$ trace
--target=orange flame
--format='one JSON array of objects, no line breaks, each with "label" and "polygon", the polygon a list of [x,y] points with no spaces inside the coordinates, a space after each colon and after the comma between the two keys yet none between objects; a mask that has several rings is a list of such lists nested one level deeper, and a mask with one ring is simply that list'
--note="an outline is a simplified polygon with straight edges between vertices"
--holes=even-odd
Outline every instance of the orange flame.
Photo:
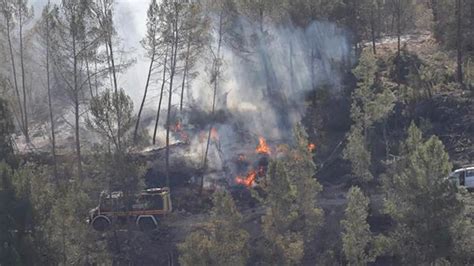
[{"label": "orange flame", "polygon": [[211,138],[213,141],[217,141],[219,140],[219,136],[218,132],[216,128],[212,128],[211,131]]},{"label": "orange flame", "polygon": [[266,141],[263,137],[259,137],[259,143],[256,149],[256,152],[259,154],[266,154],[270,155],[271,154],[271,150],[269,146],[267,145]]},{"label": "orange flame", "polygon": [[235,178],[235,182],[238,184],[241,184],[246,186],[247,187],[251,187],[255,180],[257,176],[257,172],[253,170],[251,170],[247,175],[246,177],[242,177],[238,176]]},{"label": "orange flame", "polygon": [[174,127],[173,125],[172,131],[178,134],[183,141],[188,142],[189,138],[188,134],[183,130],[183,126],[182,125],[178,120],[175,125]]},{"label": "orange flame", "polygon": [[316,144],[312,143],[310,143],[309,142],[308,147],[309,152],[313,152],[316,148]]}]

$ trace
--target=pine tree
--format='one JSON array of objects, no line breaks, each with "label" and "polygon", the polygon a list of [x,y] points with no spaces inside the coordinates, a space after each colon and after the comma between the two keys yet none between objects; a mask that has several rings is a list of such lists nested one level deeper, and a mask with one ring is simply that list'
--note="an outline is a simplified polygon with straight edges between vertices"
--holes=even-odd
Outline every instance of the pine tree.
[{"label": "pine tree", "polygon": [[268,182],[265,191],[267,195],[265,200],[266,212],[262,219],[262,227],[264,238],[259,251],[262,257],[262,260],[271,265],[291,265],[298,264],[304,256],[304,237],[301,229],[297,231],[294,227],[300,217],[296,202],[297,198],[297,192],[295,186],[292,185],[285,168],[282,162],[277,161],[271,163],[267,175]]},{"label": "pine tree", "polygon": [[286,155],[270,163],[266,177],[260,185],[263,191],[263,197],[258,197],[266,208],[266,213],[262,218],[262,226],[264,237],[258,244],[258,256],[268,264],[285,265],[299,264],[305,253],[305,247],[309,247],[309,243],[315,239],[315,233],[323,223],[323,211],[317,204],[317,197],[322,188],[315,178],[316,168],[312,158],[307,135],[303,127],[299,123],[294,130],[295,140],[295,148],[289,149]]},{"label": "pine tree", "polygon": [[348,202],[345,212],[345,219],[341,223],[343,226],[344,230],[342,234],[343,250],[349,265],[367,265],[368,262],[373,262],[375,258],[369,253],[369,246],[373,240],[368,223],[367,222],[369,200],[358,187],[352,187],[349,191],[347,198]]},{"label": "pine tree", "polygon": [[[130,139],[127,134],[132,127],[133,123],[133,102],[129,96],[121,88],[117,93],[110,90],[105,91],[91,100],[90,105],[91,118],[87,120],[88,126],[99,134],[109,145],[113,145],[116,151],[125,151],[131,143]],[[122,130],[118,130],[119,124]],[[119,143],[119,139],[121,139],[121,143]]]},{"label": "pine tree", "polygon": [[450,257],[453,265],[470,265],[474,264],[474,222],[472,218],[472,213],[474,213],[474,195],[462,187],[457,195],[463,204],[463,210],[451,228],[451,231],[453,235],[453,253]]},{"label": "pine tree", "polygon": [[156,67],[155,64],[158,60],[159,56],[159,30],[158,26],[159,18],[159,6],[156,1],[157,0],[152,0],[147,11],[147,32],[145,38],[140,42],[146,51],[146,56],[150,58],[150,61],[145,86],[143,97],[139,109],[135,126],[133,136],[134,143],[137,141],[138,131],[142,113],[146,100],[151,79],[154,71]]},{"label": "pine tree", "polygon": [[214,205],[211,214],[210,220],[202,226],[202,228],[192,233],[186,238],[185,242],[179,245],[180,255],[179,261],[181,265],[245,265],[248,257],[247,243],[249,238],[249,234],[245,230],[241,229],[242,216],[238,211],[230,194],[224,191],[215,192],[213,201]]},{"label": "pine tree", "polygon": [[298,123],[294,130],[296,147],[290,151],[291,155],[284,160],[283,162],[289,178],[296,191],[296,203],[298,207],[298,211],[300,218],[300,223],[305,242],[313,241],[315,231],[322,225],[323,217],[323,210],[317,206],[317,199],[318,195],[322,190],[322,185],[315,179],[316,171],[316,166],[313,160],[312,153],[309,147],[308,137],[304,127]]},{"label": "pine tree", "polygon": [[378,80],[379,71],[376,59],[372,52],[365,50],[362,54],[358,65],[353,72],[355,76],[359,81],[358,86],[352,95],[351,115],[353,124],[347,137],[348,142],[344,150],[344,158],[350,161],[352,165],[352,171],[354,175],[360,178],[363,183],[370,182],[373,178],[371,171],[371,155],[369,137],[369,133],[375,123],[386,119],[394,107],[395,95],[387,88],[383,88]]},{"label": "pine tree", "polygon": [[8,163],[12,163],[13,157],[13,145],[11,135],[14,131],[13,117],[8,106],[8,102],[0,98],[0,162],[4,161]]},{"label": "pine tree", "polygon": [[10,167],[3,162],[0,162],[0,231],[2,232],[0,235],[0,241],[3,245],[0,245],[0,263],[7,265],[17,265],[21,263],[21,257],[20,255],[21,249],[18,244],[15,236],[16,224],[14,218],[14,207],[16,203],[14,188],[11,181],[12,171]]},{"label": "pine tree", "polygon": [[453,250],[453,236],[450,230],[462,210],[462,204],[457,198],[455,188],[445,180],[451,169],[448,156],[441,141],[435,135],[426,141],[421,140],[421,131],[413,123],[408,130],[408,137],[403,146],[402,161],[396,166],[395,175],[384,179],[384,189],[386,193],[385,206],[385,212],[391,216],[397,224],[389,236],[392,242],[392,251],[405,263],[413,264],[428,263],[433,263],[439,259],[449,256]]}]

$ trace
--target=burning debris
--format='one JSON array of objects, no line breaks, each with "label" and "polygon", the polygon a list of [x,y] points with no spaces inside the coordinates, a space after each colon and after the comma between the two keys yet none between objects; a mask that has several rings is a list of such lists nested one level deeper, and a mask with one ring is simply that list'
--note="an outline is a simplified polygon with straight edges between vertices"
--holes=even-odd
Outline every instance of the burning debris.
[{"label": "burning debris", "polygon": [[189,136],[185,130],[184,131],[183,126],[181,122],[179,121],[178,120],[174,126],[172,126],[171,131],[175,133],[178,136],[179,140],[183,141],[185,143],[189,143]]},{"label": "burning debris", "polygon": [[[256,178],[261,178],[265,176],[267,171],[269,160],[268,160],[271,153],[271,149],[264,137],[259,137],[258,145],[255,150],[257,157],[256,162],[252,166],[244,154],[239,154],[237,161],[238,169],[245,168],[246,174],[245,176],[238,175],[235,179],[235,183],[239,185],[243,185],[247,187],[252,187],[258,179]],[[247,169],[251,166],[249,170]]]},{"label": "burning debris", "polygon": [[256,149],[256,152],[259,154],[265,154],[269,155],[271,154],[271,150],[269,146],[267,145],[266,141],[263,137],[259,137],[259,143]]},{"label": "burning debris", "polygon": [[257,173],[255,170],[251,170],[247,175],[246,177],[242,177],[238,176],[235,178],[236,183],[239,184],[244,185],[247,187],[251,187],[256,179],[257,175]]},{"label": "burning debris", "polygon": [[219,139],[219,135],[217,129],[213,127],[211,130],[211,140],[215,142],[217,142]]}]

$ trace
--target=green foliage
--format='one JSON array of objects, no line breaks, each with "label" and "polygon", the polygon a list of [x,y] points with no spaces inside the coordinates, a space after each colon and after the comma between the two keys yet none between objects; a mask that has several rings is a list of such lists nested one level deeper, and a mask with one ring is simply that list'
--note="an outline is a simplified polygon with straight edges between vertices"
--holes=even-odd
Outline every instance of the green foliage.
[{"label": "green foliage", "polygon": [[249,234],[241,228],[241,224],[242,218],[236,207],[231,195],[225,191],[219,191],[214,193],[214,206],[211,212],[210,220],[199,229],[193,232],[186,238],[185,242],[179,245],[180,256],[179,261],[181,265],[245,265],[248,258],[247,243],[249,238]]},{"label": "green foliage", "polygon": [[362,131],[363,129],[358,125],[352,125],[349,135],[347,137],[347,145],[344,151],[344,158],[351,161],[352,171],[353,174],[358,177],[364,182],[368,182],[372,180],[373,176],[370,170],[371,164],[371,154],[368,150],[366,146],[366,141]]},{"label": "green foliage", "polygon": [[277,161],[270,164],[267,176],[269,181],[265,189],[267,196],[264,203],[267,207],[266,213],[262,218],[262,228],[265,239],[264,244],[260,251],[263,257],[262,260],[271,265],[294,265],[299,263],[303,257],[304,253],[304,237],[301,231],[293,229],[300,217],[298,206],[296,203],[297,197],[296,187],[292,185],[283,163]]},{"label": "green foliage", "polygon": [[85,221],[85,214],[87,214],[91,206],[95,204],[86,192],[85,186],[77,183],[71,183],[60,188],[55,195],[56,199],[52,207],[50,217],[46,225],[50,231],[48,237],[52,244],[59,253],[58,260],[63,264],[89,264],[94,262],[99,263],[104,263],[104,254],[107,254],[104,243],[99,239],[96,238],[95,232],[92,231]]},{"label": "green foliage", "polygon": [[344,5],[344,1],[340,0],[317,0],[319,1],[311,0],[287,0],[286,3],[288,13],[292,21],[297,25],[306,26],[315,20],[325,20],[323,19],[335,20],[338,14],[336,14]]},{"label": "green foliage", "polygon": [[383,235],[373,236],[368,223],[367,222],[367,218],[369,215],[369,198],[367,198],[359,187],[351,187],[347,197],[347,205],[345,213],[345,218],[341,222],[343,227],[342,238],[342,248],[343,250],[349,265],[366,265],[370,262],[374,262],[377,256],[380,255],[387,245],[387,240]]},{"label": "green foliage", "polygon": [[323,219],[323,211],[316,205],[318,194],[322,191],[322,187],[316,179],[315,180],[316,169],[309,146],[308,137],[306,132],[302,125],[298,124],[295,128],[294,132],[296,143],[296,147],[290,151],[291,155],[282,161],[290,181],[296,191],[296,203],[298,207],[298,213],[300,217],[298,230],[303,231],[304,241],[307,242],[313,240],[315,231],[321,226]]},{"label": "green foliage", "polygon": [[[91,100],[90,107],[92,118],[87,120],[88,126],[100,134],[102,138],[110,144],[115,146],[116,150],[120,150],[127,146],[131,142],[130,138],[127,139],[127,134],[133,125],[133,102],[129,96],[122,89],[115,93],[110,90],[106,90],[99,95]],[[120,133],[119,130],[119,123],[120,125]],[[121,143],[118,142],[120,138]]]},{"label": "green foliage", "polygon": [[51,183],[43,174],[43,170],[34,169],[28,165],[14,171],[7,164],[0,164],[0,174],[2,179],[0,189],[1,204],[0,221],[1,231],[6,233],[0,235],[0,241],[3,245],[0,248],[0,263],[6,263],[6,265],[18,265],[20,264],[29,265],[37,263],[45,265],[55,264],[57,261],[57,254],[48,239],[49,233],[46,224],[50,217],[50,211],[54,200]]},{"label": "green foliage", "polygon": [[361,179],[362,182],[370,182],[373,178],[371,171],[371,154],[369,146],[368,133],[375,123],[386,119],[394,107],[395,97],[390,89],[381,87],[377,77],[380,71],[378,68],[376,59],[372,53],[366,50],[362,53],[358,66],[352,71],[359,81],[358,86],[352,95],[351,115],[353,122],[351,129],[347,137],[348,141],[343,153],[345,159],[351,161],[353,174]]},{"label": "green foliage", "polygon": [[451,169],[448,156],[441,141],[435,136],[424,142],[419,131],[413,123],[408,130],[408,138],[402,146],[402,158],[398,165],[394,175],[384,180],[384,189],[386,193],[385,204],[385,212],[391,216],[397,224],[390,234],[393,253],[399,256],[402,261],[409,264],[432,263],[441,258],[449,256],[453,250],[453,236],[450,230],[462,210],[462,205],[458,199],[454,187],[445,180]]},{"label": "green foliage", "polygon": [[389,238],[383,235],[375,235],[370,231],[370,227],[367,221],[369,214],[369,198],[365,196],[361,189],[358,187],[351,187],[348,193],[347,198],[348,202],[345,211],[345,218],[340,222],[343,227],[342,235],[342,249],[349,266],[350,265],[367,265],[367,264],[375,261],[377,257],[391,248],[391,242]]},{"label": "green foliage", "polygon": [[388,68],[390,78],[396,82],[407,85],[410,85],[410,81],[417,75],[422,65],[421,59],[414,53],[409,52],[406,47],[403,47],[401,51],[400,55],[396,54],[392,55],[388,60],[389,64],[389,70]]},{"label": "green foliage", "polygon": [[21,250],[16,240],[16,236],[15,231],[16,227],[15,214],[15,207],[16,201],[14,188],[11,181],[12,171],[9,166],[2,162],[0,165],[0,231],[2,232],[0,235],[0,263],[7,265],[16,265],[22,262],[20,254]]},{"label": "green foliage", "polygon": [[13,148],[11,139],[11,135],[14,131],[13,117],[9,109],[6,101],[0,98],[0,162],[4,160],[11,163],[13,159]]},{"label": "green foliage", "polygon": [[[435,38],[443,44],[448,49],[456,49],[457,45],[457,30],[458,24],[456,8],[456,3],[458,0],[453,1],[445,0],[439,0],[432,6],[434,15],[434,22],[433,29]],[[463,38],[462,47],[472,53],[474,38],[472,26],[474,21],[472,19],[473,5],[470,1],[464,0],[460,0],[461,18],[461,33]]]},{"label": "green foliage", "polygon": [[259,243],[258,254],[265,263],[272,265],[291,265],[298,264],[304,256],[305,245],[314,240],[316,231],[321,227],[323,220],[323,211],[317,205],[317,197],[322,188],[315,178],[316,167],[312,159],[312,154],[308,148],[307,134],[301,125],[297,125],[294,131],[295,137],[295,148],[289,149],[286,155],[271,163],[266,177],[261,187],[265,196],[260,199],[266,207],[266,213],[262,219],[262,226],[264,237]]},{"label": "green foliage", "polygon": [[473,212],[474,214],[474,194],[470,193],[462,187],[458,195],[459,199],[463,204],[463,210],[454,223],[451,229],[453,236],[453,255],[451,256],[453,264],[458,265],[472,265],[474,262],[474,223],[472,217]]},{"label": "green foliage", "polygon": [[367,222],[369,200],[358,187],[352,187],[349,191],[347,198],[348,202],[345,212],[345,219],[341,223],[344,229],[342,234],[343,250],[349,265],[367,265],[368,262],[373,262],[376,258],[368,253],[369,246],[373,240],[373,237],[370,231],[369,225]]}]

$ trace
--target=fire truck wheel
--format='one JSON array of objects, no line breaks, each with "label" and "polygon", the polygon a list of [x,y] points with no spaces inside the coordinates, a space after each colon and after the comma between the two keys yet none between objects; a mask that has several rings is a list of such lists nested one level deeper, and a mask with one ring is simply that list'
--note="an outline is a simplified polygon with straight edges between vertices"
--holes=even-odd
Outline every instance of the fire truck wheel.
[{"label": "fire truck wheel", "polygon": [[109,218],[101,215],[94,218],[92,222],[92,225],[95,230],[100,231],[102,232],[107,230],[110,228],[111,222]]},{"label": "fire truck wheel", "polygon": [[157,228],[157,223],[156,219],[152,216],[139,216],[137,220],[137,224],[140,229],[140,230],[145,232],[147,231],[151,231]]}]

